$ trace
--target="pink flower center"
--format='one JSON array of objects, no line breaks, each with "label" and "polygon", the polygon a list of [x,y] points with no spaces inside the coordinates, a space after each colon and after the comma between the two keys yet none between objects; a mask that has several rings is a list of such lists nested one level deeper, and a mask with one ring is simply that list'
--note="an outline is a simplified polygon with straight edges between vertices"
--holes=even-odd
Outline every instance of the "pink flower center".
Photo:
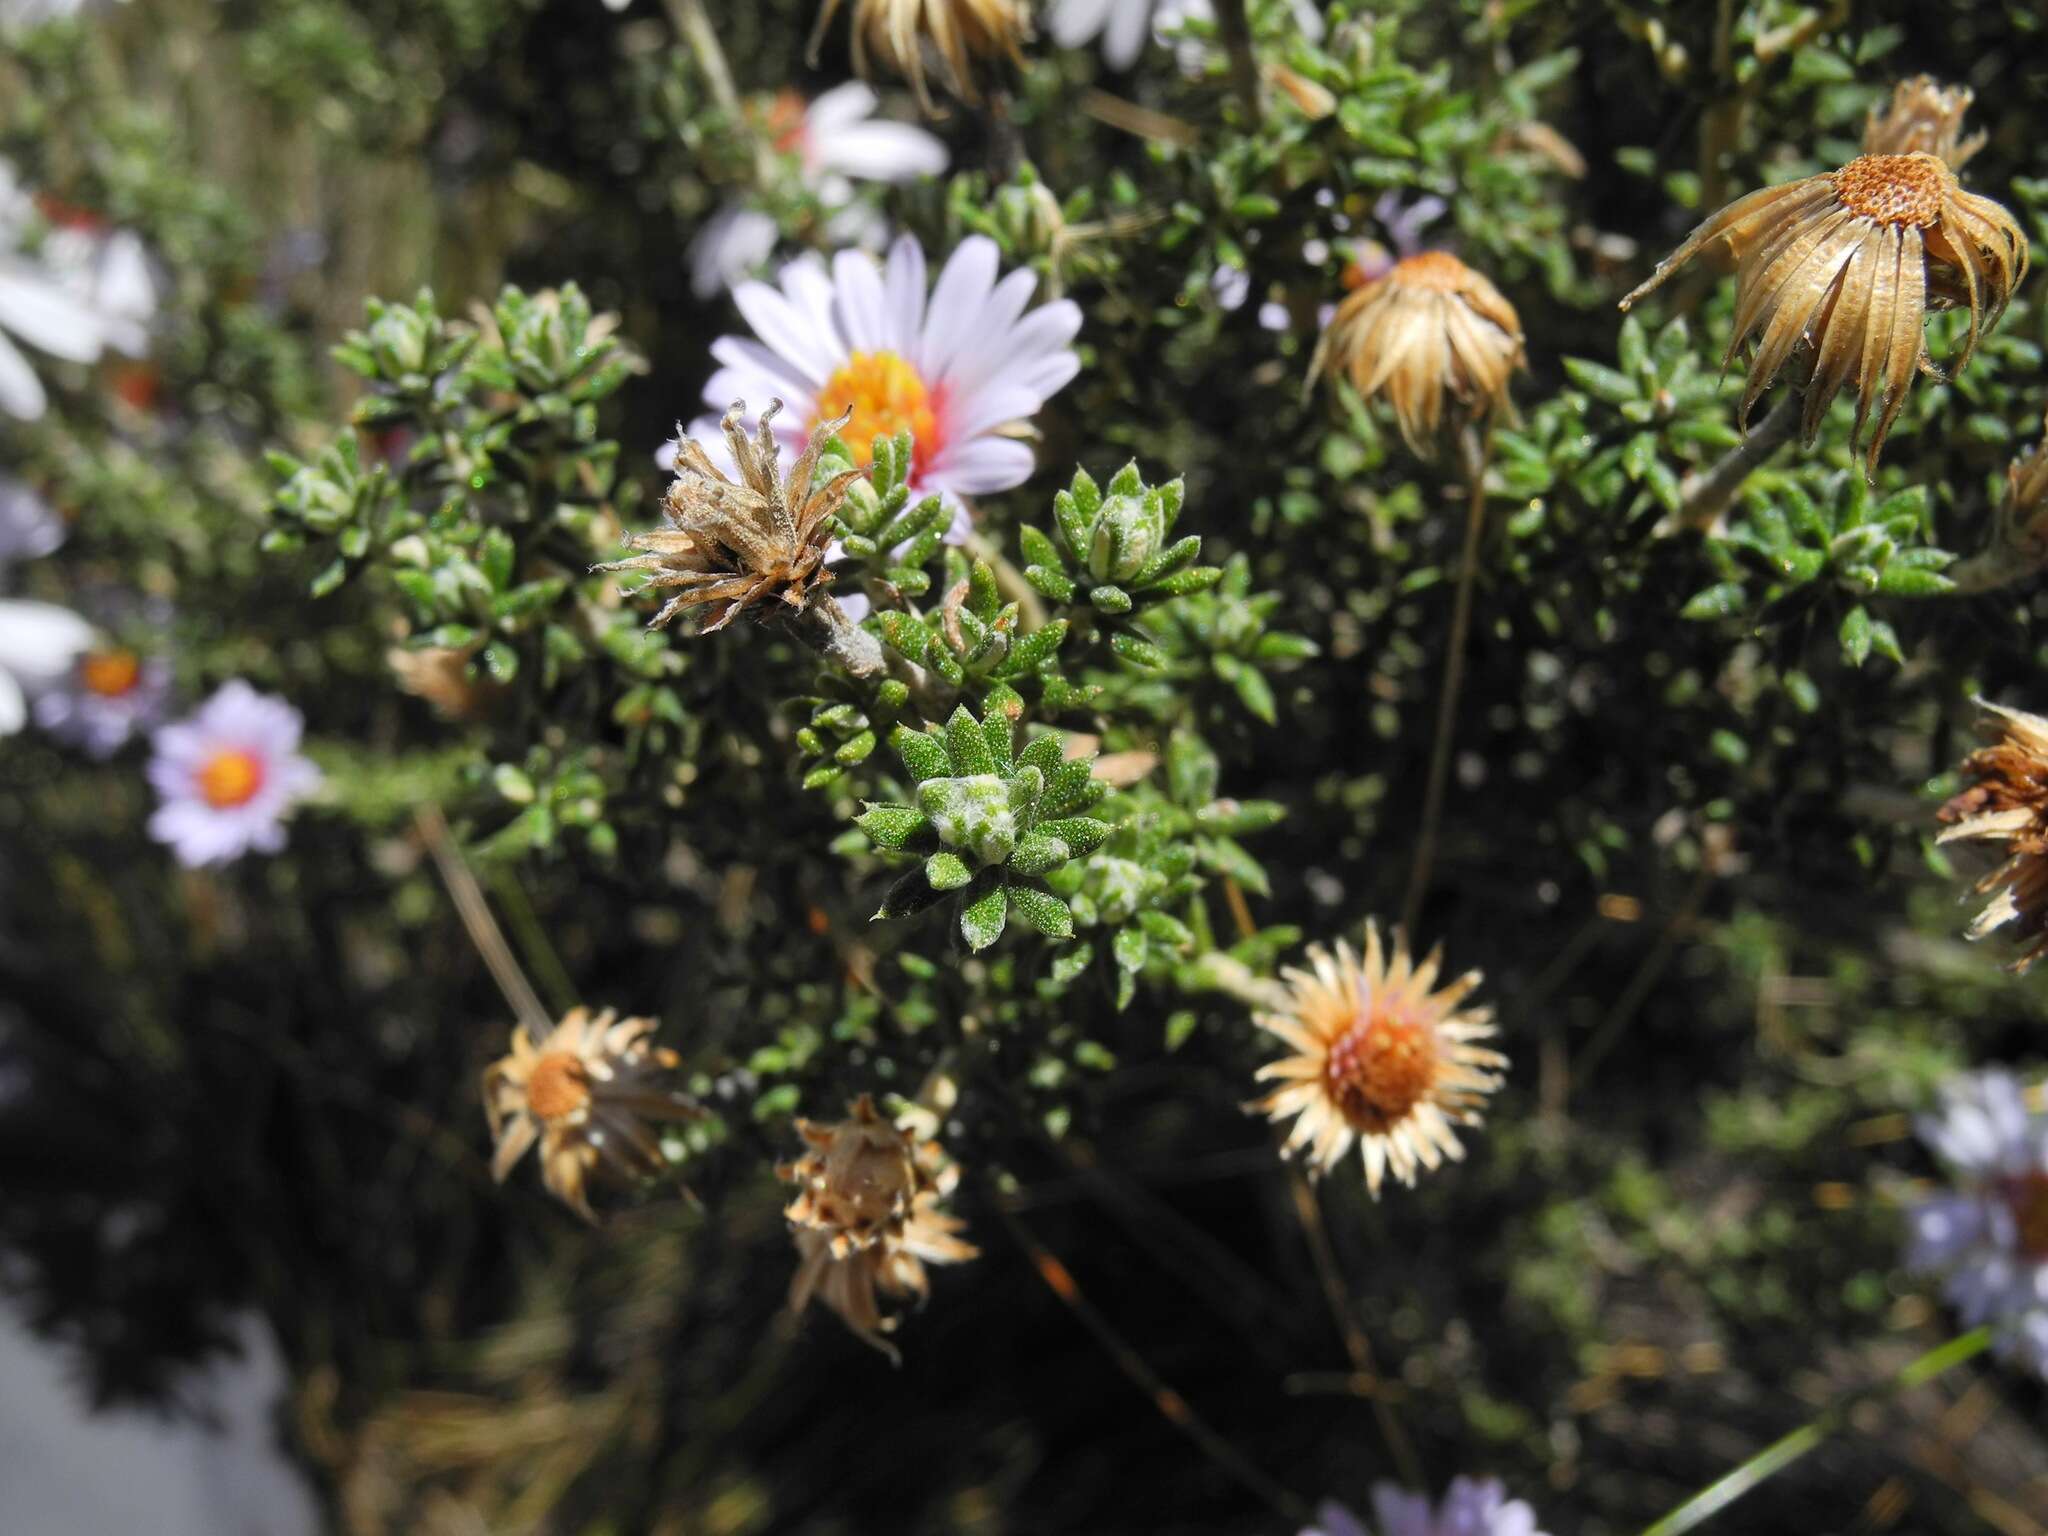
[{"label": "pink flower center", "polygon": [[226,749],[215,754],[202,765],[195,777],[201,793],[208,803],[216,809],[227,809],[246,804],[260,789],[265,779],[265,768],[258,755],[243,749]]},{"label": "pink flower center", "polygon": [[80,680],[84,688],[94,694],[108,698],[120,698],[132,692],[140,681],[140,665],[138,657],[130,651],[116,649],[89,653],[80,661]]},{"label": "pink flower center", "polygon": [[1433,1020],[1376,999],[1329,1045],[1324,1072],[1325,1088],[1332,1103],[1355,1130],[1369,1134],[1384,1133],[1402,1121],[1432,1093],[1438,1070],[1437,1040]]},{"label": "pink flower center", "polygon": [[914,463],[928,464],[940,449],[939,402],[909,361],[894,351],[854,352],[845,364],[832,375],[820,393],[812,425],[835,418],[850,409],[852,418],[839,434],[861,466],[871,464],[873,440],[908,429],[915,439]]}]

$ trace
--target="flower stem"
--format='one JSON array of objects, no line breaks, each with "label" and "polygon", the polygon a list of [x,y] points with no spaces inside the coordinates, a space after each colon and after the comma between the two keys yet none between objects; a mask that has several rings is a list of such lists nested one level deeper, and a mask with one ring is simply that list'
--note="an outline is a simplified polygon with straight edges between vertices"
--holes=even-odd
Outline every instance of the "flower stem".
[{"label": "flower stem", "polygon": [[1704,532],[1717,532],[1724,513],[1749,475],[1796,431],[1800,416],[1802,393],[1794,389],[1788,390],[1755,428],[1708,470],[1688,478],[1681,489],[1682,500],[1677,518],[1686,529]]},{"label": "flower stem", "polygon": [[441,810],[431,802],[424,802],[414,812],[415,823],[469,935],[518,1022],[526,1028],[530,1039],[537,1045],[552,1032],[554,1021],[519,965],[492,914],[475,877],[456,846]]},{"label": "flower stem", "polygon": [[1484,483],[1488,451],[1477,430],[1467,427],[1462,439],[1469,489],[1467,519],[1451,627],[1420,829],[1403,912],[1403,927],[1413,935],[1432,870],[1451,757],[1458,702],[1463,680],[1466,639],[1469,630],[1480,539],[1485,520]]},{"label": "flower stem", "polygon": [[1808,1423],[1770,1445],[1644,1530],[1643,1536],[1677,1536],[1694,1529],[1823,1443],[1846,1419],[1851,1409],[1862,1402],[1916,1387],[1985,1351],[1992,1339],[1989,1327],[1980,1328],[1947,1342],[1919,1357],[1887,1382],[1842,1395]]},{"label": "flower stem", "polygon": [[1251,32],[1244,0],[1216,0],[1214,11],[1217,28],[1228,54],[1233,87],[1243,103],[1251,124],[1256,125],[1262,116],[1260,76],[1253,50]]}]

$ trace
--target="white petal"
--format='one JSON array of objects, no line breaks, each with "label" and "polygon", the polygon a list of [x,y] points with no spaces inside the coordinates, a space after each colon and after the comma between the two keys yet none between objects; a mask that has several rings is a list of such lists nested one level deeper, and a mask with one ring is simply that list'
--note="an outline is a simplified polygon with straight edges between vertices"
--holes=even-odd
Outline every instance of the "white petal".
[{"label": "white petal", "polygon": [[39,420],[47,409],[47,398],[37,375],[15,347],[0,333],[0,411],[19,420],[30,421]]},{"label": "white petal", "polygon": [[840,330],[853,352],[871,352],[886,349],[888,342],[885,297],[881,275],[872,259],[859,251],[842,251],[833,260],[833,276],[836,289],[835,317]]},{"label": "white petal", "polygon": [[928,472],[933,480],[962,495],[987,494],[1010,489],[1029,479],[1035,467],[1035,457],[1029,445],[1006,438],[983,437],[949,447],[942,461],[934,464]]},{"label": "white petal", "polygon": [[956,358],[984,334],[980,330],[982,314],[995,284],[999,255],[995,242],[984,236],[973,236],[962,242],[949,259],[936,284],[926,318],[922,345],[916,363],[927,381],[944,379]]},{"label": "white petal", "polygon": [[879,100],[873,90],[861,81],[854,80],[825,91],[812,101],[805,115],[805,125],[808,132],[821,138],[838,129],[844,129],[873,115]]},{"label": "white petal", "polygon": [[29,684],[59,677],[80,653],[90,646],[94,633],[92,626],[77,614],[53,604],[23,600],[0,600],[0,668]]},{"label": "white petal", "polygon": [[945,144],[933,135],[912,125],[877,120],[840,129],[817,147],[819,168],[863,180],[894,182],[944,173],[950,160]]},{"label": "white petal", "polygon": [[916,362],[920,360],[926,301],[926,265],[921,246],[914,236],[906,234],[895,240],[889,251],[884,278],[891,348]]},{"label": "white petal", "polygon": [[56,357],[75,362],[92,362],[100,356],[104,345],[103,321],[89,306],[40,273],[12,264],[0,268],[0,326],[29,344]]}]

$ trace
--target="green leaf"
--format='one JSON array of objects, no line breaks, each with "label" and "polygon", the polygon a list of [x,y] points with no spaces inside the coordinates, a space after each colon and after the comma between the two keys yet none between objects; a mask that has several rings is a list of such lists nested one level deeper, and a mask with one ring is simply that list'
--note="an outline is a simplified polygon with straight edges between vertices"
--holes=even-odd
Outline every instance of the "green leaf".
[{"label": "green leaf", "polygon": [[907,872],[892,885],[872,920],[879,921],[910,917],[929,908],[940,900],[943,893],[933,890],[921,867]]},{"label": "green leaf", "polygon": [[1042,831],[1035,831],[1025,836],[1018,844],[1008,861],[1011,868],[1023,875],[1032,876],[1043,874],[1067,862],[1073,854],[1067,843]]},{"label": "green leaf", "polygon": [[1872,644],[1872,620],[1866,609],[1859,605],[1851,610],[1843,619],[1839,632],[1839,639],[1844,657],[1852,666],[1861,667],[1869,655]]},{"label": "green leaf", "polygon": [[956,707],[946,726],[946,742],[954,773],[963,776],[994,774],[1000,771],[982,726],[963,704]]},{"label": "green leaf", "polygon": [[1015,885],[1008,889],[1009,905],[1023,922],[1045,936],[1056,939],[1066,939],[1073,935],[1072,915],[1066,904],[1050,893],[1031,886]]},{"label": "green leaf", "polygon": [[1040,821],[1036,829],[1036,833],[1058,839],[1068,846],[1070,857],[1077,857],[1092,852],[1106,840],[1114,829],[1109,823],[1086,817],[1063,817]]},{"label": "green leaf", "polygon": [[925,876],[932,889],[939,891],[950,891],[964,887],[971,882],[972,872],[964,860],[951,851],[943,851],[928,858],[925,865]]},{"label": "green leaf", "polygon": [[960,932],[972,951],[979,952],[994,944],[1004,931],[1009,905],[1009,895],[1003,880],[997,878],[988,881],[979,894],[963,905],[959,921]]},{"label": "green leaf", "polygon": [[1609,367],[1585,359],[1567,357],[1562,360],[1566,375],[1580,387],[1601,400],[1617,405],[1636,400],[1641,392],[1638,383],[1626,374]]},{"label": "green leaf", "polygon": [[1747,601],[1746,589],[1741,582],[1724,582],[1708,588],[1696,594],[1681,608],[1679,616],[1686,620],[1707,621],[1730,617],[1742,611]]},{"label": "green leaf", "polygon": [[854,818],[855,823],[878,848],[893,851],[903,848],[908,840],[929,825],[926,816],[914,807],[868,802],[865,810]]},{"label": "green leaf", "polygon": [[931,734],[900,724],[891,731],[890,744],[914,780],[919,781],[952,775],[952,764],[944,744]]},{"label": "green leaf", "polygon": [[1118,930],[1113,939],[1112,947],[1115,963],[1124,970],[1134,972],[1143,968],[1149,948],[1149,941],[1141,928],[1127,926]]}]

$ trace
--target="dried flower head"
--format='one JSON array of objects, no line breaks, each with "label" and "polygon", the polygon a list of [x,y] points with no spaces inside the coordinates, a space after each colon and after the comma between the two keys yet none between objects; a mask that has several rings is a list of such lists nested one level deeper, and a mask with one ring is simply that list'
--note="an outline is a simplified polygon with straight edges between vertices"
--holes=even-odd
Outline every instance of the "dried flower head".
[{"label": "dried flower head", "polygon": [[2012,552],[2018,564],[2028,569],[2048,561],[2048,417],[2044,417],[2043,438],[2008,464],[2006,495],[1998,513],[1998,543]]},{"label": "dried flower head", "polygon": [[1499,1087],[1506,1057],[1474,1042],[1495,1036],[1491,1009],[1459,1006],[1482,980],[1475,970],[1432,992],[1440,967],[1441,949],[1415,967],[1400,930],[1395,931],[1391,957],[1384,955],[1376,924],[1367,922],[1364,961],[1340,941],[1334,955],[1314,945],[1307,951],[1312,970],[1285,970],[1285,1005],[1254,1020],[1295,1052],[1259,1069],[1260,1079],[1278,1079],[1282,1085],[1248,1107],[1274,1121],[1295,1120],[1282,1151],[1306,1153],[1312,1177],[1333,1169],[1356,1141],[1360,1144],[1369,1191],[1377,1198],[1386,1169],[1411,1188],[1418,1171],[1464,1155],[1454,1124],[1479,1125],[1482,1098]]},{"label": "dried flower head", "polygon": [[1862,155],[1837,171],[1755,191],[1703,222],[1620,306],[1626,310],[1708,247],[1725,248],[1737,266],[1737,305],[1725,365],[1753,337],[1757,340],[1739,413],[1745,425],[1757,397],[1788,368],[1804,395],[1802,429],[1810,443],[1827,408],[1846,384],[1858,394],[1857,436],[1874,404],[1879,418],[1867,452],[1872,469],[1917,369],[1941,377],[1926,353],[1922,334],[1925,311],[1967,305],[1971,324],[1954,368],[1966,366],[1984,327],[1995,325],[2028,268],[2028,242],[2016,220],[1997,202],[1962,191],[1951,168],[1931,153]]},{"label": "dried flower head", "polygon": [[537,1140],[547,1189],[587,1220],[596,1220],[585,1193],[588,1178],[601,1164],[625,1180],[658,1174],[666,1165],[648,1121],[676,1122],[692,1118],[699,1112],[684,1094],[659,1085],[658,1075],[680,1065],[676,1052],[650,1043],[656,1021],[640,1017],[618,1020],[610,1008],[595,1016],[582,1007],[572,1009],[540,1041],[532,1041],[524,1025],[513,1030],[510,1053],[487,1068],[481,1081],[485,1110],[496,1148],[491,1171],[501,1183]]},{"label": "dried flower head", "polygon": [[385,660],[402,692],[424,699],[440,717],[454,722],[481,719],[503,691],[493,680],[477,675],[474,664],[480,642],[460,647],[428,646],[413,648],[397,645],[387,650]]},{"label": "dried flower head", "polygon": [[745,402],[734,402],[720,425],[741,479],[733,481],[716,466],[701,445],[684,435],[677,446],[676,475],[664,498],[663,513],[670,527],[629,536],[626,543],[643,554],[597,566],[596,570],[652,572],[646,590],[679,588],[649,623],[662,626],[685,608],[707,604],[724,605],[703,632],[719,631],[748,607],[777,597],[799,611],[813,587],[832,580],[825,562],[832,535],[832,518],[862,470],[848,469],[813,486],[813,472],[825,445],[852,415],[819,421],[787,477],[778,482],[778,452],[771,424],[783,403],[776,399],[763,414],[751,441],[741,424]]},{"label": "dried flower head", "polygon": [[[853,63],[862,78],[871,77],[871,58],[908,81],[925,113],[937,114],[927,88],[926,54],[931,54],[944,88],[970,106],[981,100],[974,76],[974,65],[1005,56],[1019,69],[1025,67],[1021,47],[1033,38],[1030,9],[1025,0],[851,0]],[[842,0],[824,0],[812,38],[813,53]]]},{"label": "dried flower head", "polygon": [[1960,137],[1963,118],[1975,98],[1968,86],[1945,87],[1925,74],[1898,83],[1886,108],[1873,107],[1868,116],[1862,147],[1866,154],[1894,155],[1921,152],[1935,155],[1957,171],[1982,148],[1988,137],[1981,131],[1964,140]]},{"label": "dried flower head", "polygon": [[1482,419],[1506,404],[1509,375],[1524,362],[1523,339],[1517,312],[1490,282],[1447,251],[1431,250],[1408,256],[1346,297],[1329,322],[1310,366],[1311,382],[1328,366],[1347,375],[1362,397],[1384,394],[1412,451],[1427,455],[1448,418]]},{"label": "dried flower head", "polygon": [[896,1359],[897,1353],[884,1337],[899,1320],[882,1314],[877,1296],[922,1301],[929,1292],[924,1263],[956,1263],[975,1257],[979,1250],[957,1237],[965,1223],[938,1208],[959,1180],[957,1167],[947,1162],[936,1141],[922,1141],[882,1116],[869,1095],[863,1095],[850,1106],[849,1118],[827,1127],[800,1118],[796,1128],[809,1149],[797,1162],[777,1166],[777,1177],[799,1186],[799,1193],[785,1211],[801,1260],[788,1299],[792,1311],[801,1312],[815,1296],[829,1306],[857,1336]]},{"label": "dried flower head", "polygon": [[1973,941],[2009,923],[2023,950],[2009,968],[2023,975],[2048,952],[2048,719],[1981,701],[1986,729],[1998,732],[1998,740],[1964,758],[1960,769],[1972,782],[1939,810],[1938,819],[1949,824],[1936,841],[1982,840],[2004,844],[2005,861],[1974,885],[1975,894],[1998,893],[1968,928]]}]

